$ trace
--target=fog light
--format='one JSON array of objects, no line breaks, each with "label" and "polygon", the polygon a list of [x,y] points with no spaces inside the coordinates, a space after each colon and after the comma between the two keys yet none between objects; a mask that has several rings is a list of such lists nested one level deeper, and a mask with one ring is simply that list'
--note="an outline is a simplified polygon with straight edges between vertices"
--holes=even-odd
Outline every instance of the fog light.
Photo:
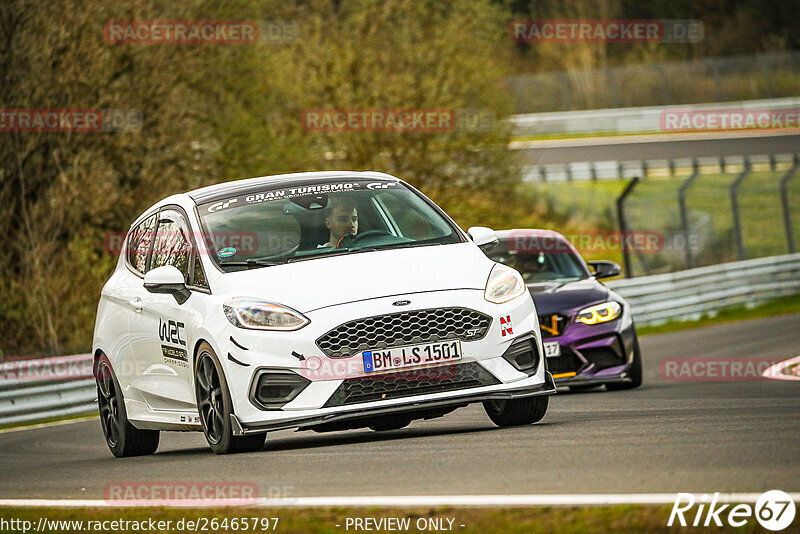
[{"label": "fog light", "polygon": [[529,334],[513,342],[509,348],[505,352],[502,357],[518,370],[525,372],[534,371],[537,367],[539,358],[535,336]]},{"label": "fog light", "polygon": [[309,380],[291,371],[262,369],[258,371],[253,381],[250,393],[251,402],[260,408],[265,410],[280,409],[295,398],[310,384]]}]

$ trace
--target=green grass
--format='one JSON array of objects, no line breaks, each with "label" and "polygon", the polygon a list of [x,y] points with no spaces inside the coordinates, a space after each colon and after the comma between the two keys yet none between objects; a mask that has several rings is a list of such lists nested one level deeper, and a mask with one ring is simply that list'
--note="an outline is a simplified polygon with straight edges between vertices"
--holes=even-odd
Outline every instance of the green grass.
[{"label": "green grass", "polygon": [[89,420],[99,417],[95,414],[92,415],[76,415],[64,417],[58,416],[43,419],[24,423],[8,425],[0,425],[0,431],[13,429],[22,428],[55,422],[78,420]]},{"label": "green grass", "polygon": [[[560,533],[564,532],[592,534],[600,532],[653,533],[680,533],[692,527],[666,526],[672,505],[648,506],[618,505],[614,506],[580,507],[470,508],[307,508],[300,509],[244,508],[215,508],[193,509],[158,508],[95,509],[31,508],[0,508],[0,518],[30,521],[34,530],[41,516],[51,520],[113,521],[120,519],[131,521],[172,521],[171,529],[153,530],[128,529],[123,532],[188,532],[189,528],[176,529],[176,523],[181,520],[208,520],[229,518],[278,518],[276,533],[329,533],[354,531],[354,526],[346,530],[347,518],[410,518],[411,526],[407,532],[419,532],[416,521],[430,519],[453,520],[453,531],[466,534],[498,532],[509,533]],[[746,526],[736,529],[727,526],[715,529],[715,532],[762,532],[755,519],[750,518]],[[61,534],[79,531],[73,528],[43,529],[39,533]],[[234,530],[217,528],[209,532],[234,532]],[[258,528],[258,532],[272,532]]]},{"label": "green grass", "polygon": [[637,333],[641,336],[653,334],[672,332],[704,327],[718,324],[751,319],[800,313],[800,296],[792,296],[772,300],[758,306],[749,308],[744,306],[730,308],[721,310],[712,316],[705,316],[695,321],[671,321],[660,325],[648,326],[637,326]]},{"label": "green grass", "polygon": [[[652,274],[686,269],[686,257],[677,192],[687,177],[672,178],[653,178],[640,181],[626,202],[625,212],[629,229],[658,231],[664,235],[664,249],[658,254],[642,254]],[[701,174],[690,189],[687,198],[687,212],[691,230],[698,246],[694,251],[694,266],[712,265],[738,259],[729,190],[738,173]],[[759,171],[750,173],[741,185],[738,198],[745,254],[747,259],[788,253],[778,182],[786,171]],[[569,217],[568,228],[582,228],[586,231],[617,229],[616,200],[629,180],[524,184],[538,194],[547,197],[553,208]],[[789,195],[796,248],[800,248],[800,176],[795,176],[790,183]],[[609,259],[621,262],[621,251],[611,255],[588,251],[586,259]],[[634,258],[634,275],[646,274],[640,261]]]}]

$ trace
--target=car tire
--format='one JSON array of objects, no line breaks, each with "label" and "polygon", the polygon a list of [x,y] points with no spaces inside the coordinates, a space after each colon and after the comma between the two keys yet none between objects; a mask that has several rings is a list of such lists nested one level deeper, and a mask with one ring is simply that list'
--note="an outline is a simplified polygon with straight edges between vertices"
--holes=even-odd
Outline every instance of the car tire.
[{"label": "car tire", "polygon": [[487,401],[483,403],[485,411],[489,417],[497,426],[502,427],[516,426],[532,424],[541,420],[544,416],[548,407],[548,396],[535,396],[518,399],[494,401]]},{"label": "car tire", "polygon": [[231,418],[233,411],[232,401],[224,373],[219,361],[210,345],[204,342],[198,348],[194,374],[196,399],[201,423],[205,437],[210,447],[215,454],[224,454],[244,452],[255,452],[263,449],[267,433],[250,434],[242,436],[234,436]]},{"label": "car tire", "polygon": [[641,386],[643,379],[643,373],[641,352],[637,336],[634,341],[634,351],[633,360],[627,372],[628,376],[631,380],[627,382],[615,383],[610,383],[606,384],[607,391],[616,391],[633,389]]},{"label": "car tire", "polygon": [[128,421],[122,390],[112,368],[110,360],[104,354],[99,357],[95,371],[95,377],[100,415],[101,425],[106,442],[112,454],[117,458],[147,455],[155,453],[159,445],[160,435],[159,430],[142,430],[135,427]]}]

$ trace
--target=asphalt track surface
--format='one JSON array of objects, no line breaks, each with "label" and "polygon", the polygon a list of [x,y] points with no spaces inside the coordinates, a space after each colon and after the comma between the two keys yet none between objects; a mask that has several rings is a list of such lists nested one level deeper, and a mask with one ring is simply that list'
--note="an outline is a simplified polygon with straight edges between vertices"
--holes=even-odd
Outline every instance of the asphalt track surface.
[{"label": "asphalt track surface", "polygon": [[107,482],[227,481],[257,483],[260,497],[399,495],[711,492],[760,492],[771,489],[800,491],[800,382],[765,380],[714,382],[666,381],[660,377],[659,364],[665,358],[728,357],[767,357],[781,360],[800,355],[800,314],[719,325],[702,329],[642,337],[646,382],[640,389],[623,392],[596,391],[559,394],[551,398],[549,411],[541,423],[532,426],[501,429],[494,427],[478,404],[463,408],[443,418],[413,424],[405,429],[383,433],[362,430],[322,434],[285,431],[271,433],[262,452],[227,456],[213,456],[200,433],[164,433],[157,455],[119,460],[112,457],[103,440],[98,419],[0,434],[0,498],[62,498],[103,499]]},{"label": "asphalt track surface", "polygon": [[640,137],[579,139],[560,142],[530,143],[537,148],[525,148],[518,150],[524,165],[556,164],[581,162],[684,158],[781,154],[800,153],[800,134],[772,135],[753,133],[722,138],[718,135],[714,136],[690,138],[682,138],[679,134],[665,140],[661,135],[656,141],[643,141],[647,136]]}]

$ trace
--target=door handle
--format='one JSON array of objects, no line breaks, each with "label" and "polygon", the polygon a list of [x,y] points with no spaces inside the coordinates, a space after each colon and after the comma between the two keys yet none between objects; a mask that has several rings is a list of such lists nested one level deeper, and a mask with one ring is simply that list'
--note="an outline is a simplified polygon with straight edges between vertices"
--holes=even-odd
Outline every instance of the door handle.
[{"label": "door handle", "polygon": [[132,307],[135,312],[140,313],[143,309],[143,302],[141,298],[137,297],[135,297],[135,298],[129,301],[129,305]]}]

